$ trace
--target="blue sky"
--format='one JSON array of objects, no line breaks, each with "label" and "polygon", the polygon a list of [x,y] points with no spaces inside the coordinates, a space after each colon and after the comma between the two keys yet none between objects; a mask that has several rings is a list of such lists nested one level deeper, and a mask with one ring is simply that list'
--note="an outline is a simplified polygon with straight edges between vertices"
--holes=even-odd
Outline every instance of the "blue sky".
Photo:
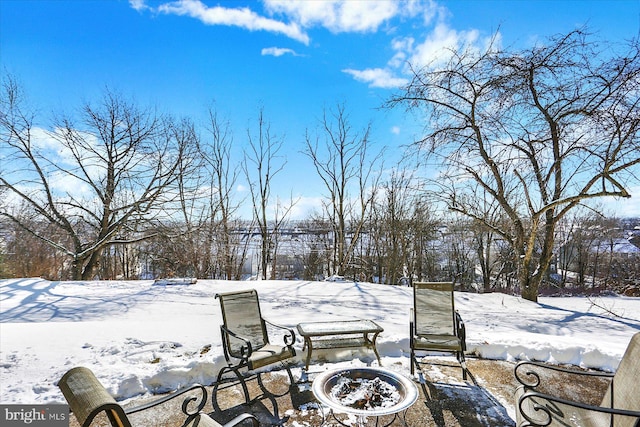
[{"label": "blue sky", "polygon": [[[388,164],[400,153],[400,146],[411,142],[421,126],[402,111],[380,110],[381,105],[407,78],[406,61],[418,64],[437,55],[443,47],[455,47],[465,43],[481,44],[499,30],[502,46],[526,47],[550,35],[567,32],[584,25],[612,42],[635,37],[640,33],[640,0],[578,1],[366,1],[242,1],[220,2],[205,0],[159,1],[153,0],[96,0],[46,1],[0,0],[0,60],[3,70],[15,76],[25,88],[32,103],[44,112],[72,110],[86,100],[97,100],[106,86],[135,98],[142,105],[152,104],[176,116],[189,116],[197,123],[203,123],[209,107],[214,104],[220,116],[231,121],[236,146],[242,147],[261,107],[273,133],[284,138],[288,162],[275,184],[282,195],[301,196],[300,211],[314,205],[322,192],[309,160],[301,154],[306,128],[313,133],[324,110],[343,102],[355,132],[372,123],[372,142],[390,147]],[[640,216],[637,199],[625,208]]]}]

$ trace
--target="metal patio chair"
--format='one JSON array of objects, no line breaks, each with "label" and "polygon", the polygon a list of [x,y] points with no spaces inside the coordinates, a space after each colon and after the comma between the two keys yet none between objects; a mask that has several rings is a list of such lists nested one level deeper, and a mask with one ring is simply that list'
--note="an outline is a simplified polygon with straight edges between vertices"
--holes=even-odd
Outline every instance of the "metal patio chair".
[{"label": "metal patio chair", "polygon": [[[557,366],[528,361],[521,362],[515,367],[514,374],[521,385],[516,389],[515,399],[517,426],[552,426],[609,427],[640,427],[640,331],[633,336],[615,373],[573,370]],[[556,377],[551,383],[567,384],[572,383],[575,378],[589,376],[611,379],[599,405],[586,404],[568,396],[544,381],[545,373]]]},{"label": "metal patio chair", "polygon": [[[185,415],[185,420],[181,427],[227,427],[236,426],[246,421],[250,421],[254,427],[258,427],[258,421],[252,414],[241,414],[223,426],[207,415],[200,412],[204,407],[207,397],[207,391],[203,386],[197,384],[185,389],[176,392],[144,405],[131,408],[124,408],[119,404],[115,400],[98,380],[90,369],[83,367],[75,367],[65,373],[58,384],[71,410],[75,416],[80,426],[89,427],[97,416],[104,414],[112,427],[132,427],[129,415],[144,411],[151,411],[159,409],[159,405],[191,392],[195,392],[198,396],[186,396],[182,404],[182,410]],[[195,409],[190,409],[190,404],[198,402]]]},{"label": "metal patio chair", "polygon": [[413,282],[414,294],[414,306],[411,310],[410,319],[411,374],[414,375],[414,364],[420,370],[419,362],[416,357],[416,351],[437,352],[447,352],[454,353],[462,368],[463,380],[467,379],[468,370],[465,363],[466,339],[465,326],[459,313],[455,310],[453,293],[454,287],[452,282]]},{"label": "metal patio chair", "polygon": [[[213,396],[214,401],[219,385],[234,380],[238,380],[242,387],[246,403],[251,402],[246,381],[256,376],[261,389],[265,390],[260,374],[251,371],[276,363],[282,363],[287,372],[292,386],[295,382],[287,361],[297,355],[293,347],[296,337],[292,329],[269,322],[262,317],[257,290],[247,290],[238,292],[220,293],[215,296],[219,299],[224,324],[220,325],[224,355],[228,365],[220,370],[214,387]],[[268,328],[273,331],[283,331],[283,345],[271,344],[268,332]],[[223,378],[227,373],[233,373],[236,378]]]}]

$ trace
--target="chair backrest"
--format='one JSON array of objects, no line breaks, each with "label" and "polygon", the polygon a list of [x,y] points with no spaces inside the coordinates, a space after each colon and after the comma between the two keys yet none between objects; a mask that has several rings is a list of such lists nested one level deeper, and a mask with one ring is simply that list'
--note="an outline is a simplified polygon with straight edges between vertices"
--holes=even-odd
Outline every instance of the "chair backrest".
[{"label": "chair backrest", "polygon": [[[261,314],[257,291],[253,289],[239,292],[221,293],[216,295],[220,302],[224,326],[230,331],[250,341],[253,350],[259,349],[269,344],[266,326]],[[235,339],[229,339],[229,341],[224,343],[227,347],[227,351],[234,357],[242,357],[241,349],[244,344],[242,341]]]},{"label": "chair backrest", "polygon": [[[617,369],[613,379],[609,386],[601,404],[604,407],[640,411],[640,331],[632,337],[630,342]],[[636,418],[616,416],[612,424],[616,427],[632,427],[636,425]]]},{"label": "chair backrest", "polygon": [[88,427],[98,413],[105,412],[110,422],[113,427],[132,427],[127,417],[124,410],[107,391],[94,375],[92,371],[87,368],[81,367],[76,367],[65,373],[59,382],[58,385],[80,425],[83,427]]},{"label": "chair backrest", "polygon": [[415,333],[418,335],[455,335],[455,312],[453,292],[453,283],[449,282],[413,282],[414,294],[414,317]]}]

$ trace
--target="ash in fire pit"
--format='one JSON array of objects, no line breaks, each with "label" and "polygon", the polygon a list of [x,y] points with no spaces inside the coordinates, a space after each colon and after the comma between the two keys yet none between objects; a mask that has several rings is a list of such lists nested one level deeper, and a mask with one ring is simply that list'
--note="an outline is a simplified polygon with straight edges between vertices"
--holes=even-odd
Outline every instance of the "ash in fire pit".
[{"label": "ash in fire pit", "polygon": [[354,379],[349,377],[341,376],[333,387],[330,392],[331,397],[341,404],[350,407],[361,410],[374,410],[378,408],[386,408],[391,407],[399,402],[401,397],[395,386],[377,377],[373,379],[358,378]]},{"label": "ash in fire pit", "polygon": [[418,399],[418,389],[412,381],[402,375],[383,368],[364,367],[360,368],[353,368],[330,370],[320,374],[314,379],[312,389],[315,396],[321,403],[340,413],[352,414],[362,418],[396,414],[412,405]]}]

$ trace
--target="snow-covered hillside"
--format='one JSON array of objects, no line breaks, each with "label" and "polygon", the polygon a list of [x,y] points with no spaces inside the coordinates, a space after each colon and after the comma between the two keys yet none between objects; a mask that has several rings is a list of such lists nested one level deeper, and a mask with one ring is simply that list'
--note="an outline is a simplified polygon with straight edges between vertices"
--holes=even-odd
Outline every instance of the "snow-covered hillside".
[{"label": "snow-covered hillside", "polygon": [[[40,279],[12,279],[0,281],[0,402],[30,404],[64,401],[55,383],[71,367],[81,365],[89,366],[117,398],[124,399],[146,393],[172,390],[194,382],[210,384],[224,362],[219,329],[221,318],[216,293],[251,288],[258,290],[264,317],[274,322],[293,327],[301,321],[364,318],[373,319],[385,329],[377,341],[384,365],[401,364],[409,374],[408,341],[409,310],[412,304],[412,288],[352,282],[265,281],[239,282],[201,280],[194,284],[156,284],[152,281],[51,282]],[[507,360],[532,359],[609,370],[615,369],[632,335],[640,330],[640,299],[613,297],[590,300],[581,297],[561,298],[541,298],[539,304],[502,294],[455,293],[456,305],[466,323],[468,350],[481,357]],[[374,358],[370,352],[341,351],[334,353],[318,353],[335,363],[359,363]]]}]

